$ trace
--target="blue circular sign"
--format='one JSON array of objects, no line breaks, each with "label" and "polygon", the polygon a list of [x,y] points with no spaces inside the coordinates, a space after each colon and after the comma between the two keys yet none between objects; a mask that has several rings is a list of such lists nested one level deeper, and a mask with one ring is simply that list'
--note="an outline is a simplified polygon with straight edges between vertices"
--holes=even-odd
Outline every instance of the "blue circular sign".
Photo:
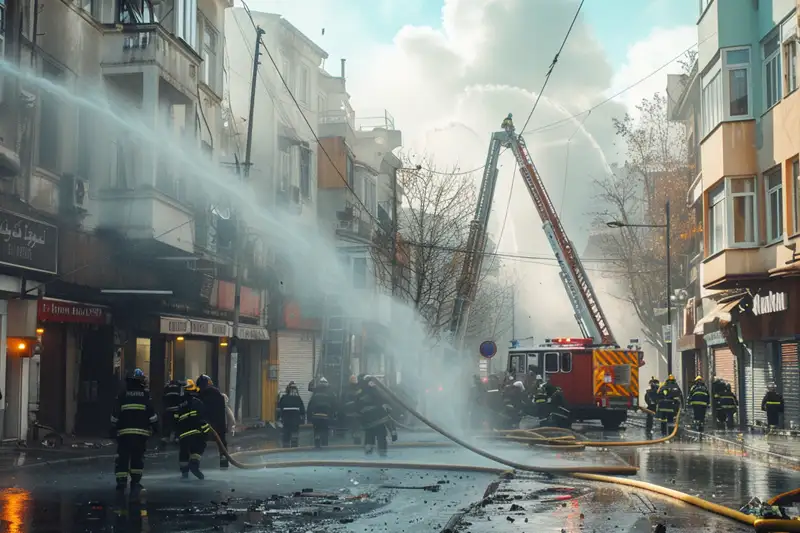
[{"label": "blue circular sign", "polygon": [[482,356],[486,358],[492,358],[497,352],[497,344],[493,341],[485,341],[480,344],[479,351]]}]

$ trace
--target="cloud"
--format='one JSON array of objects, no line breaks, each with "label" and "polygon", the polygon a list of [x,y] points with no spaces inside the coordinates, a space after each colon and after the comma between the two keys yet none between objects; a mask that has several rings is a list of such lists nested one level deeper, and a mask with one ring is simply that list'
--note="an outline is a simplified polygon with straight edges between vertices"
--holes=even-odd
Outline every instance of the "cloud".
[{"label": "cloud", "polygon": [[[680,26],[669,29],[656,28],[644,39],[631,46],[628,50],[626,63],[618,69],[613,77],[612,86],[609,93],[614,94],[637,82],[665,64],[697,42],[697,31],[695,26]],[[624,93],[616,99],[634,112],[638,103],[644,98],[650,98],[657,92],[664,92],[667,82],[667,75],[671,73],[677,73],[681,71],[680,63],[676,61],[670,65]]]}]

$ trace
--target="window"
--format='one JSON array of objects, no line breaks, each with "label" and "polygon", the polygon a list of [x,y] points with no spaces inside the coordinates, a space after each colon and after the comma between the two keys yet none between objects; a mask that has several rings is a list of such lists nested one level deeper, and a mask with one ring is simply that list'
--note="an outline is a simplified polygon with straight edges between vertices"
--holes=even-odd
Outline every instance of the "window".
[{"label": "window", "polygon": [[197,50],[197,0],[175,0],[174,8],[175,10],[175,35],[179,38],[183,40],[193,48]]},{"label": "window", "polygon": [[800,233],[800,159],[796,158],[791,163],[792,182],[794,189],[794,233]]},{"label": "window", "polygon": [[726,119],[736,119],[750,116],[750,93],[749,89],[750,81],[750,48],[745,48],[725,50],[725,78],[727,99],[726,114]]},{"label": "window", "polygon": [[311,159],[311,150],[302,146],[300,149],[300,189],[302,197],[307,199],[311,199],[310,173]]},{"label": "window", "polygon": [[94,0],[80,0],[79,4],[81,9],[82,10],[90,16],[94,14]]},{"label": "window", "polygon": [[724,181],[708,193],[708,199],[709,255],[713,255],[724,249],[726,244],[725,239],[726,218],[725,213],[725,185]]},{"label": "window", "polygon": [[355,183],[354,165],[354,161],[352,157],[348,155],[346,159],[346,174],[347,182],[351,188],[354,187]]},{"label": "window", "polygon": [[730,245],[747,245],[752,246],[757,244],[756,219],[756,195],[755,178],[737,178],[728,180],[728,188],[732,199],[730,209],[732,227]]},{"label": "window", "polygon": [[[43,90],[40,99],[38,138],[38,166],[53,172],[58,172],[61,152],[61,115],[64,105],[52,94]],[[43,77],[53,82],[58,83],[61,73],[60,69],[48,63],[43,63]]]},{"label": "window", "polygon": [[721,74],[718,70],[712,77],[711,76],[706,84],[704,79],[704,86],[702,92],[703,137],[710,133],[722,120],[722,91]]},{"label": "window", "polygon": [[783,189],[781,167],[779,166],[764,174],[764,184],[766,192],[766,203],[767,242],[772,242],[782,238],[783,234]]},{"label": "window", "polygon": [[572,368],[572,354],[568,352],[560,354],[560,371],[563,373],[570,373]]},{"label": "window", "polygon": [[212,89],[216,91],[217,67],[217,54],[216,56],[218,37],[218,33],[208,20],[204,18],[203,23],[203,40],[202,47],[203,69],[203,82]]},{"label": "window", "polygon": [[353,258],[353,282],[354,288],[359,289],[366,288],[367,274],[367,262],[366,258]]},{"label": "window", "polygon": [[136,344],[135,361],[136,367],[144,371],[145,375],[150,375],[151,344],[151,339],[147,338],[136,338]]},{"label": "window", "polygon": [[765,94],[765,109],[768,109],[777,104],[781,97],[782,80],[781,75],[781,61],[779,51],[779,32],[774,32],[762,45],[764,64]]},{"label": "window", "polygon": [[297,91],[298,100],[303,103],[308,104],[310,103],[310,86],[309,71],[307,67],[301,65],[299,76],[299,85]]},{"label": "window", "polygon": [[795,11],[784,23],[781,28],[781,40],[783,51],[784,88],[784,93],[788,94],[797,89],[797,44],[796,40],[797,30],[797,16]]},{"label": "window", "polygon": [[559,363],[560,361],[559,352],[545,352],[545,373],[557,373],[560,367]]},{"label": "window", "polygon": [[279,191],[287,191],[290,184],[291,172],[291,150],[287,147],[284,149],[280,150],[280,156],[279,163],[280,167],[279,172],[280,179],[279,186]]}]

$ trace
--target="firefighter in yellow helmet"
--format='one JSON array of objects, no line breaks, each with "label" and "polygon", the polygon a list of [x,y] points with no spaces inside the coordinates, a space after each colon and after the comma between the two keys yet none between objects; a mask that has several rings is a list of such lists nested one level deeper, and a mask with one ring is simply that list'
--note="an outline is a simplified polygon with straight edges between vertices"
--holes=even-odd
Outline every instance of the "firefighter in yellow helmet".
[{"label": "firefighter in yellow helmet", "polygon": [[707,410],[710,404],[710,393],[708,388],[701,376],[697,376],[687,396],[687,405],[693,410],[693,425],[695,430],[701,433],[704,431],[704,425]]},{"label": "firefighter in yellow helmet", "polygon": [[174,415],[176,431],[179,439],[179,461],[182,478],[187,479],[190,472],[199,479],[204,479],[204,475],[200,470],[200,461],[205,450],[207,433],[211,432],[211,427],[207,422],[205,411],[205,407],[199,398],[199,388],[191,378],[185,381],[183,399]]},{"label": "firefighter in yellow helmet", "polygon": [[659,394],[661,394],[663,390],[668,390],[670,397],[678,403],[679,407],[683,404],[683,394],[681,389],[676,380],[675,376],[672,374],[670,374],[661,386],[659,390]]}]

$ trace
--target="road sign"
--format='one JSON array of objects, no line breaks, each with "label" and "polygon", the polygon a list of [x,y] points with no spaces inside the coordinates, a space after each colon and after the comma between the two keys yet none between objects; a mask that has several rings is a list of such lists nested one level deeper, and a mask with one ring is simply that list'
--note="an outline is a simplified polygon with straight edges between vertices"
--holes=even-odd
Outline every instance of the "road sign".
[{"label": "road sign", "polygon": [[479,351],[480,355],[488,359],[493,357],[497,352],[497,344],[493,341],[485,341],[480,344]]}]

